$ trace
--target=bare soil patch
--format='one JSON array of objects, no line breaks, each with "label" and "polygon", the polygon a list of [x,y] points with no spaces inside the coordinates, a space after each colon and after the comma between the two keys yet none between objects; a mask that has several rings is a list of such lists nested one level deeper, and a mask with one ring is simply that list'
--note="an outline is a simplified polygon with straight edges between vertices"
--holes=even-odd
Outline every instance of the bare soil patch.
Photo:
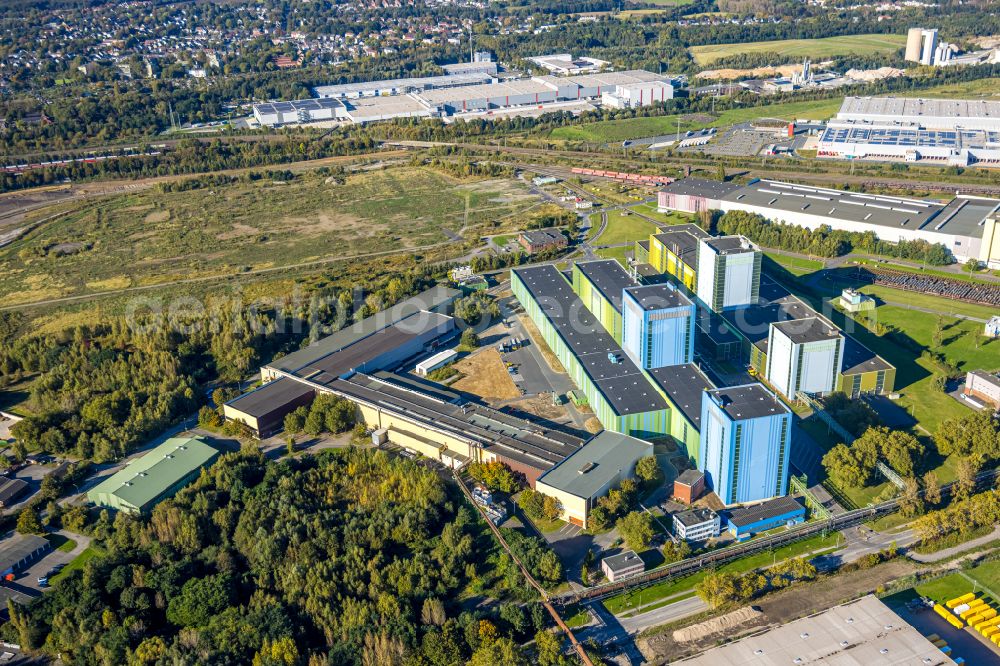
[{"label": "bare soil patch", "polygon": [[510,376],[498,352],[493,348],[485,348],[466,357],[455,363],[454,368],[464,375],[450,386],[457,390],[474,394],[488,400],[508,400],[518,397],[520,393]]}]

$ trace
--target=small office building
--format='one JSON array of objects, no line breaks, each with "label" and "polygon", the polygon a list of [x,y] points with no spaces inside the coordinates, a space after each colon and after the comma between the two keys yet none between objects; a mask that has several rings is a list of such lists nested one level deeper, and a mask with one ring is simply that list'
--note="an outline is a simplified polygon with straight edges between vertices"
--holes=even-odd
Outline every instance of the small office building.
[{"label": "small office building", "polygon": [[563,511],[561,518],[571,524],[587,528],[590,511],[596,504],[597,500],[625,479],[633,476],[636,463],[642,458],[653,454],[653,445],[648,442],[615,432],[605,430],[587,442],[583,446],[539,477],[535,485],[536,490],[559,500]]},{"label": "small office building", "polygon": [[990,405],[995,409],[1000,410],[1000,379],[997,375],[988,373],[978,370],[974,370],[967,373],[964,391],[964,394],[980,402]]},{"label": "small office building", "polygon": [[530,254],[535,254],[543,251],[566,248],[568,240],[564,233],[559,229],[552,229],[541,229],[521,232],[518,237],[519,244]]},{"label": "small office building", "polygon": [[747,385],[721,388],[705,392],[702,403],[701,466],[705,473],[707,483],[725,505],[757,502],[787,493],[791,432],[791,411],[776,396],[759,383]]},{"label": "small office building", "polygon": [[609,582],[615,582],[622,579],[640,574],[645,571],[645,562],[633,550],[627,550],[619,554],[605,558],[601,562],[602,571]]},{"label": "small office building", "polygon": [[221,453],[199,437],[170,438],[141,457],[130,462],[124,468],[87,492],[88,499],[98,506],[111,508],[131,513],[146,513],[162,500],[171,497],[197,477],[203,468],[211,464]]},{"label": "small office building", "polygon": [[750,506],[733,509],[726,514],[726,525],[729,532],[739,540],[746,539],[758,533],[782,526],[791,526],[805,521],[806,508],[793,497],[785,496]]},{"label": "small office building", "polygon": [[673,499],[684,504],[690,505],[701,496],[705,489],[705,477],[704,473],[696,469],[689,469],[680,473],[674,481],[673,490]]},{"label": "small office building", "polygon": [[673,514],[673,527],[675,536],[685,541],[701,541],[718,536],[721,528],[721,520],[719,515],[707,508],[697,508]]}]

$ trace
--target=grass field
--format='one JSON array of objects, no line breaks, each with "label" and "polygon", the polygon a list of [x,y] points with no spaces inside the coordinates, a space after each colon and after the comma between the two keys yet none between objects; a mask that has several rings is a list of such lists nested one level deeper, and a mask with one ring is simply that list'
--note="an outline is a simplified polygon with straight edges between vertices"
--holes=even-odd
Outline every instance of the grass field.
[{"label": "grass field", "polygon": [[593,241],[600,245],[614,245],[648,238],[650,234],[659,231],[655,224],[635,214],[627,214],[621,210],[613,210],[608,212],[608,224],[606,230]]},{"label": "grass field", "polygon": [[812,273],[822,269],[825,265],[821,261],[779,254],[771,252],[764,252],[765,256],[774,262],[780,265],[786,270],[796,276],[800,276]]},{"label": "grass field", "polygon": [[[942,604],[951,599],[975,590],[978,594],[983,594],[982,585],[1000,594],[1000,562],[992,561],[964,571],[965,576],[959,573],[950,574],[941,578],[919,585],[914,588],[918,594],[929,597]],[[994,603],[1000,603],[1000,599],[993,599]]]},{"label": "grass field", "polygon": [[644,202],[644,203],[628,206],[632,209],[661,223],[671,225],[678,224],[695,223],[696,219],[694,215],[677,212],[672,212],[662,213],[657,210],[657,204],[650,202]]},{"label": "grass field", "polygon": [[602,259],[615,259],[624,267],[626,267],[626,253],[633,248],[622,246],[621,247],[603,248],[595,251],[595,254]]},{"label": "grass field", "polygon": [[88,547],[77,556],[61,571],[50,579],[50,584],[55,584],[74,570],[83,570],[87,563],[91,560],[105,553],[102,548],[93,545]]},{"label": "grass field", "polygon": [[830,37],[818,39],[797,39],[731,44],[696,46],[689,48],[696,63],[700,65],[707,65],[721,58],[747,53],[779,53],[784,56],[809,57],[815,60],[828,57],[853,54],[858,55],[867,55],[879,53],[890,53],[905,45],[906,35],[892,35],[871,34]]},{"label": "grass field", "polygon": [[[550,138],[558,140],[614,143],[632,139],[662,135],[674,135],[678,129],[676,114],[671,116],[647,117],[602,121],[552,129]],[[795,102],[731,109],[720,112],[714,120],[707,120],[708,115],[681,117],[680,131],[696,130],[707,127],[731,125],[762,117],[772,118],[793,119],[799,118],[828,119],[840,109],[842,99],[836,99]]]},{"label": "grass field", "polygon": [[[717,572],[742,573],[770,566],[774,563],[815,552],[827,552],[838,547],[842,542],[842,536],[838,533],[825,536],[818,536],[792,543],[772,551],[761,552],[726,564],[718,568]],[[630,607],[645,604],[676,595],[680,598],[685,598],[691,594],[681,596],[682,593],[692,590],[710,571],[704,570],[690,576],[653,585],[646,588],[608,598],[603,603],[610,612],[617,614]]]},{"label": "grass field", "polygon": [[[157,189],[83,203],[67,204],[68,215],[45,224],[0,251],[0,298],[7,304],[160,283],[201,276],[226,275],[329,257],[413,248],[449,241],[445,229],[455,234],[468,225],[472,239],[484,232],[502,232],[515,226],[514,216],[537,204],[539,200],[514,180],[459,180],[432,169],[404,167],[350,175],[342,186],[312,172],[287,183],[259,180],[181,192],[163,192]],[[53,213],[48,208],[37,217]]]}]

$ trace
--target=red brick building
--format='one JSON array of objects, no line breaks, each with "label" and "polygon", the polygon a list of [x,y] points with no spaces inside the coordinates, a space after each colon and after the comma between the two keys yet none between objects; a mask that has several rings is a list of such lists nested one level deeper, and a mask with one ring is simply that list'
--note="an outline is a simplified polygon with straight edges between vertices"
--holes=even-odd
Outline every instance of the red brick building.
[{"label": "red brick building", "polygon": [[684,471],[675,479],[674,483],[673,496],[676,501],[686,504],[690,504],[699,498],[705,489],[705,477],[703,472],[691,469]]},{"label": "red brick building", "polygon": [[566,236],[558,229],[542,229],[538,230],[526,231],[520,233],[518,239],[519,244],[530,254],[534,254],[548,250],[565,248],[568,243]]}]

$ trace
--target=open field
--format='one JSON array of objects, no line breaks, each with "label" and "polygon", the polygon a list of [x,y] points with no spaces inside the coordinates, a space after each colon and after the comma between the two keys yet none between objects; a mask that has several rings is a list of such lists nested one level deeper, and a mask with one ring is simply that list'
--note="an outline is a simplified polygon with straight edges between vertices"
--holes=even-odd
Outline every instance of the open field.
[{"label": "open field", "polygon": [[[404,250],[445,242],[468,225],[473,239],[491,222],[527,210],[538,200],[513,180],[459,180],[431,169],[397,168],[350,175],[342,185],[311,172],[286,182],[244,179],[233,183],[180,192],[163,191],[159,188],[77,204],[65,204],[69,214],[45,224],[0,251],[0,298],[7,304],[113,290],[205,276],[226,275],[334,256],[346,256],[388,250]],[[52,214],[48,208],[39,217]]]},{"label": "open field", "polygon": [[608,225],[604,232],[593,241],[598,245],[614,245],[648,238],[650,234],[658,232],[657,227],[651,222],[637,215],[620,210],[613,210],[608,212]]},{"label": "open field", "polygon": [[471,393],[486,399],[504,400],[518,397],[520,393],[508,373],[498,352],[493,348],[485,348],[460,360],[454,364],[455,369],[465,375],[450,386],[457,390]]},{"label": "open field", "polygon": [[[1000,561],[991,561],[964,571],[968,578],[959,573],[954,573],[932,581],[918,585],[914,588],[917,593],[928,597],[942,604],[951,599],[974,590],[980,595],[984,594],[983,587],[988,588],[1000,594]],[[1000,603],[1000,599],[994,599],[994,603]]]},{"label": "open field", "polygon": [[[681,117],[680,132],[708,127],[726,126],[758,118],[795,119],[799,118],[828,119],[840,109],[842,99],[836,99],[795,102],[731,109],[720,112],[714,120],[707,114],[698,114]],[[654,117],[644,117],[616,120],[601,121],[553,129],[550,134],[550,139],[595,142],[614,142],[660,135],[674,135],[678,129],[676,115]]]},{"label": "open field", "polygon": [[822,269],[824,265],[821,261],[799,257],[785,255],[772,252],[765,252],[765,256],[772,261],[780,265],[786,270],[796,276],[806,275]]},{"label": "open field", "polygon": [[696,63],[700,65],[706,65],[725,57],[747,53],[779,53],[784,56],[807,56],[815,60],[828,57],[853,54],[858,55],[867,55],[879,53],[890,53],[905,45],[905,35],[893,35],[869,34],[831,37],[818,39],[797,39],[731,44],[696,46],[689,48]]}]

